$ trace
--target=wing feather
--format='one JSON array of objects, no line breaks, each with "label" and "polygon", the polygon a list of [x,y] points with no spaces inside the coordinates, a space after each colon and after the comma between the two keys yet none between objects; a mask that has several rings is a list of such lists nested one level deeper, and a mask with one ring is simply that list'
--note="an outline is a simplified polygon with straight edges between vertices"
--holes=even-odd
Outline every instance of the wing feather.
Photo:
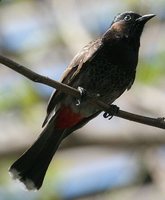
[{"label": "wing feather", "polygon": [[[74,82],[74,80],[77,75],[83,68],[83,64],[90,60],[94,58],[98,51],[101,49],[102,45],[102,41],[101,39],[97,39],[97,40],[91,42],[87,45],[79,52],[78,52],[69,65],[64,72],[63,76],[62,77],[61,82],[66,84],[69,85],[70,85],[73,80]],[[47,108],[47,114],[43,124],[43,126],[46,124],[51,116],[51,114],[54,110],[57,103],[60,101],[64,94],[57,90],[54,92],[53,92],[49,100]]]}]

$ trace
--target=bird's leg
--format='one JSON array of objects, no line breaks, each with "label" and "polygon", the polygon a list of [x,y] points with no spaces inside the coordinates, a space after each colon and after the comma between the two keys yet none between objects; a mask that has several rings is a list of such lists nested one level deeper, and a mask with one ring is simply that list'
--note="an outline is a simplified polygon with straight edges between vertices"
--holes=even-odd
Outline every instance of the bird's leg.
[{"label": "bird's leg", "polygon": [[86,100],[87,97],[92,98],[96,98],[100,97],[100,94],[96,93],[98,94],[92,94],[90,93],[85,89],[79,86],[78,89],[80,93],[80,98],[77,98],[77,102],[76,105],[79,106],[80,105],[82,101]]},{"label": "bird's leg", "polygon": [[112,119],[113,116],[118,113],[119,109],[119,107],[115,105],[111,104],[113,105],[110,105],[109,111],[104,113],[103,116],[104,118],[108,118],[109,120]]},{"label": "bird's leg", "polygon": [[77,98],[77,101],[76,106],[79,106],[84,99],[86,98],[87,92],[85,89],[79,86],[78,89],[81,96],[79,97],[81,98]]}]

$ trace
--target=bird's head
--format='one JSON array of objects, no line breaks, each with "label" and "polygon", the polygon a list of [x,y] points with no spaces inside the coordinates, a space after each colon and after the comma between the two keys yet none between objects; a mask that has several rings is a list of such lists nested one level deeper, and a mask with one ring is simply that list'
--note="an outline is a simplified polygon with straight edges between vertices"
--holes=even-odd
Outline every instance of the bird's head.
[{"label": "bird's head", "polygon": [[156,15],[152,14],[150,14],[144,15],[142,16],[138,14],[131,11],[129,11],[117,15],[114,19],[109,30],[105,33],[105,35],[108,34],[109,31],[113,34],[115,38],[121,39],[134,40],[140,41],[140,37],[142,33],[145,23]]}]

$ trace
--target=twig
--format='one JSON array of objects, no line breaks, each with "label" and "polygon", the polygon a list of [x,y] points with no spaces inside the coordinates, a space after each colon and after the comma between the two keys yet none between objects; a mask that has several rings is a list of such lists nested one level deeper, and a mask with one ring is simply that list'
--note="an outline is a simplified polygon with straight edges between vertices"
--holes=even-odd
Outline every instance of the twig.
[{"label": "twig", "polygon": [[[36,73],[29,69],[5,57],[0,55],[0,63],[6,66],[23,75],[27,78],[35,82],[36,82],[58,89],[56,90],[60,90],[65,93],[71,95],[75,97],[80,98],[80,94],[78,90],[62,83],[60,83],[47,77],[41,75]],[[115,115],[115,116],[132,121],[147,125],[163,129],[165,129],[165,119],[163,118],[152,118],[139,115],[128,112],[121,110],[119,110]],[[106,112],[110,112],[111,108],[109,105],[97,99],[92,98],[91,101],[91,103],[96,105],[100,107],[99,108]],[[91,98],[89,95],[88,98]]]}]

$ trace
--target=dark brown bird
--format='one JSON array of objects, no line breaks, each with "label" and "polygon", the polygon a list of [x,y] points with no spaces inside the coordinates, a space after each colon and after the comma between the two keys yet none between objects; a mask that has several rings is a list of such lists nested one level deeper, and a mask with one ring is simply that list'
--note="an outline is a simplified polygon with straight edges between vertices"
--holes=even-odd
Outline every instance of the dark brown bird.
[{"label": "dark brown bird", "polygon": [[[76,88],[80,87],[85,89],[90,93],[100,95],[100,99],[106,103],[111,104],[126,90],[130,89],[135,79],[136,68],[138,61],[138,55],[140,44],[140,37],[145,23],[155,15],[151,14],[142,16],[133,12],[126,12],[116,16],[108,30],[98,39],[90,43],[81,50],[74,58],[66,70],[62,79],[62,82]],[[89,121],[98,115],[101,111],[96,107],[88,103],[87,99],[82,100],[78,106],[77,103],[77,99],[71,96],[65,94],[57,90],[52,96],[47,107],[47,115],[44,123],[45,127],[41,134],[31,147],[16,161],[14,163],[9,170],[14,179],[19,179],[25,185],[28,190],[39,189],[42,185],[45,174],[51,160],[62,140],[74,131],[83,126]]]}]

